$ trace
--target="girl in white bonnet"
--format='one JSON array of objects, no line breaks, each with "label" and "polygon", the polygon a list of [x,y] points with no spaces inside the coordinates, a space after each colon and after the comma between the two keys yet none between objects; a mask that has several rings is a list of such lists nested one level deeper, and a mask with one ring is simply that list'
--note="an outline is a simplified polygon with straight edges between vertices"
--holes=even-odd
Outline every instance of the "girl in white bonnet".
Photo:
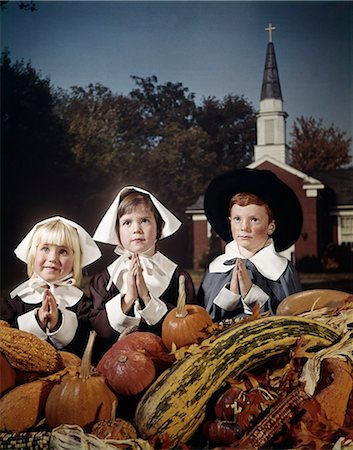
[{"label": "girl in white bonnet", "polygon": [[181,269],[178,265],[157,250],[157,241],[175,233],[181,225],[180,221],[160,202],[148,191],[132,186],[127,186],[120,191],[98,226],[93,238],[98,241],[116,246],[115,252],[120,256],[100,274],[93,277],[90,288],[93,304],[90,320],[100,339],[101,354],[115,342],[121,333],[130,328],[160,333],[160,326],[163,318],[169,310],[176,306],[178,295],[178,278],[181,273],[186,277],[187,303],[194,303],[196,297],[193,283],[189,274]]},{"label": "girl in white bonnet", "polygon": [[82,268],[92,263],[100,257],[101,253],[97,245],[89,234],[78,224],[62,217],[56,216],[37,223],[18,246],[15,251],[16,256],[27,264],[27,271],[29,279],[10,292],[10,298],[5,304],[1,314],[3,320],[20,329],[34,334],[43,340],[47,340],[57,348],[73,352],[81,356],[85,347],[88,330],[88,309],[90,304],[85,301],[86,297],[80,287],[82,276]]}]

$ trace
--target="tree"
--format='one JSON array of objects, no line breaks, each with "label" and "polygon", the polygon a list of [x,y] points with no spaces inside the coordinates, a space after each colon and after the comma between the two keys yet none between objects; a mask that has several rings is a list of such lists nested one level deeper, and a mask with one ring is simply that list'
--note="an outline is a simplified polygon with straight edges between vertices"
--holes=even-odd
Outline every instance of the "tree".
[{"label": "tree", "polygon": [[256,142],[256,116],[253,108],[243,97],[231,95],[228,95],[221,101],[211,97],[204,99],[203,103],[198,109],[196,117],[197,124],[208,134],[210,143],[207,150],[215,156],[217,162],[214,172],[219,173],[232,169],[243,167],[251,162],[253,154],[253,148]]},{"label": "tree", "polygon": [[13,250],[33,222],[52,214],[56,214],[67,209],[72,196],[74,178],[71,171],[75,167],[67,138],[65,124],[54,114],[54,106],[49,79],[41,76],[29,63],[25,64],[23,60],[12,63],[8,50],[1,54],[1,225],[2,251],[1,256],[3,260],[2,282],[6,282],[7,275],[14,275],[15,270],[9,270],[7,256],[13,254]]},{"label": "tree", "polygon": [[317,122],[313,117],[305,118],[302,116],[296,119],[298,123],[294,122],[291,134],[293,138],[289,145],[292,159],[291,164],[294,167],[306,173],[310,173],[319,170],[333,170],[341,167],[346,164],[349,164],[351,160],[349,153],[351,138],[346,138],[346,133],[341,131],[333,125],[328,128],[323,127],[321,118]]},{"label": "tree", "polygon": [[[172,204],[176,213],[183,214],[187,206],[195,201],[203,190],[208,180],[209,169],[215,162],[213,155],[208,152],[208,134],[194,123],[195,107],[192,94],[179,83],[169,83],[160,86],[156,77],[143,78],[133,77],[137,84],[136,88],[127,96],[113,94],[109,89],[99,84],[89,85],[86,89],[76,86],[66,93],[58,93],[57,104],[60,116],[67,121],[71,137],[74,143],[73,147],[76,163],[80,164],[85,173],[85,185],[90,191],[88,198],[97,200],[99,195],[106,197],[116,192],[124,185],[133,184],[150,189],[163,201]],[[98,180],[100,193],[96,193]]]},{"label": "tree", "polygon": [[[37,10],[36,3],[33,1],[18,1],[20,2],[16,2],[19,9],[23,10],[27,10],[32,11],[32,12]],[[0,9],[2,10],[7,8],[9,2],[11,1],[7,0],[9,1],[0,1]]]}]

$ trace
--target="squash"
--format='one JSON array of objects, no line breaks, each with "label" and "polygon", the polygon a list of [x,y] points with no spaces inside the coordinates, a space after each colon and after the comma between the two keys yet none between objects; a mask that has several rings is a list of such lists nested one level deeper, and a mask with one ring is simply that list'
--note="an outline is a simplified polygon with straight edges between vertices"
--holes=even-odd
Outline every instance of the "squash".
[{"label": "squash", "polygon": [[185,276],[181,275],[179,278],[179,294],[176,308],[173,308],[165,317],[162,324],[162,339],[166,347],[170,350],[172,350],[174,344],[177,349],[187,345],[198,343],[210,336],[211,333],[207,330],[212,326],[212,319],[206,309],[198,305],[192,304],[185,304],[186,300],[185,283]]},{"label": "squash", "polygon": [[327,307],[340,307],[351,294],[342,291],[327,289],[311,289],[313,290],[302,291],[292,294],[281,301],[275,314],[287,316],[292,315],[298,315],[310,311],[313,306],[316,309]]},{"label": "squash", "polygon": [[220,389],[228,377],[237,377],[245,371],[263,363],[273,356],[287,353],[290,347],[302,336],[309,341],[312,346],[321,347],[326,347],[338,340],[339,336],[335,330],[328,326],[313,320],[296,317],[282,317],[272,316],[244,323],[240,325],[235,324],[217,336],[214,340],[210,339],[208,343],[204,342],[199,352],[193,352],[176,362],[155,381],[143,396],[137,406],[133,422],[140,436],[145,439],[167,434],[172,444],[180,440],[186,442],[192,437],[198,427],[204,419],[207,403],[213,394]]},{"label": "squash", "polygon": [[70,366],[60,372],[49,377],[54,380],[58,378],[59,383],[53,387],[48,397],[45,408],[45,415],[47,423],[50,428],[54,428],[62,424],[67,424],[78,425],[85,429],[90,429],[94,423],[100,420],[109,419],[111,415],[111,411],[113,402],[119,402],[116,396],[110,389],[106,383],[104,377],[97,373],[91,365],[91,358],[93,345],[96,335],[96,331],[91,331],[86,349],[85,350],[80,367]]},{"label": "squash", "polygon": [[53,384],[52,382],[43,380],[36,380],[16,387],[8,392],[5,396],[0,399],[0,430],[5,431],[10,431],[14,433],[19,433],[24,432],[35,426],[44,414],[44,406]]}]

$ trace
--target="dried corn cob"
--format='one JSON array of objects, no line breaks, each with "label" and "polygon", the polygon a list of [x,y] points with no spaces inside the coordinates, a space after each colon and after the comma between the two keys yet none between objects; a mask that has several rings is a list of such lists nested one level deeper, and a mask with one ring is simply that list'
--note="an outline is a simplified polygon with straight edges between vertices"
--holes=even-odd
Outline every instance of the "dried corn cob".
[{"label": "dried corn cob", "polygon": [[310,398],[300,386],[291,392],[287,397],[283,399],[273,408],[269,412],[254,428],[239,441],[233,444],[232,447],[243,449],[251,448],[253,450],[258,450],[264,447],[275,435],[279,433],[288,422],[302,409],[301,405]]},{"label": "dried corn cob", "polygon": [[40,339],[36,336],[28,332],[17,329],[12,327],[0,326],[0,350],[6,357],[12,366],[19,370],[26,371],[37,372],[43,374],[49,374],[59,370],[62,366],[62,360],[58,351],[49,343]]},{"label": "dried corn cob", "polygon": [[12,433],[0,432],[0,450],[16,449],[31,450],[49,449],[49,444],[51,436],[51,432],[32,432],[16,433]]}]

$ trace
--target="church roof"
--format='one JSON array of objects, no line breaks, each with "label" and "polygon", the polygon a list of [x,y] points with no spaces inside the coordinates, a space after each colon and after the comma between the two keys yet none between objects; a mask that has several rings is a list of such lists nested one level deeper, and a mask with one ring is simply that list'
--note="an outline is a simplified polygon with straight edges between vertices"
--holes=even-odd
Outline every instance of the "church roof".
[{"label": "church roof", "polygon": [[263,78],[261,93],[261,100],[270,99],[276,99],[283,100],[281,90],[278,71],[275,53],[273,42],[269,42],[267,48]]},{"label": "church roof", "polygon": [[328,171],[315,171],[312,175],[320,180],[335,193],[335,200],[337,205],[353,205],[353,185],[352,181],[353,177],[353,167],[348,167],[350,168],[332,170]]}]

